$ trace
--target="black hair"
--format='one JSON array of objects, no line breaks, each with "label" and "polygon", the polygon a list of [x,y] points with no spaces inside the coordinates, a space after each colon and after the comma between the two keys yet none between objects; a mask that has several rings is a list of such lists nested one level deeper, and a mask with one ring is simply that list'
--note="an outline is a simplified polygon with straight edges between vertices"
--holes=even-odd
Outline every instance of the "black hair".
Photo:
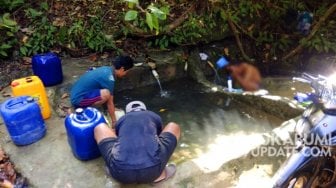
[{"label": "black hair", "polygon": [[133,59],[129,56],[118,56],[114,62],[113,63],[116,70],[117,68],[117,70],[121,68],[122,67],[124,67],[124,70],[127,70],[133,67],[134,63]]}]

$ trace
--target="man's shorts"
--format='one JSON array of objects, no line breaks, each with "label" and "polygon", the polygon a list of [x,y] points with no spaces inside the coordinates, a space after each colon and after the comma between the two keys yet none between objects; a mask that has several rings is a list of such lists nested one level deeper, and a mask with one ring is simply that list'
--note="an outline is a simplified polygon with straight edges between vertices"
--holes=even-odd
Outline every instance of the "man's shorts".
[{"label": "man's shorts", "polygon": [[164,132],[159,135],[159,139],[160,151],[159,156],[160,164],[150,167],[143,169],[124,169],[115,163],[112,151],[113,146],[117,142],[117,138],[111,138],[113,137],[103,139],[98,145],[100,151],[109,169],[110,173],[112,177],[120,182],[129,184],[132,183],[151,183],[159,177],[164,169],[175,149],[177,144],[177,139],[172,133],[168,132]]},{"label": "man's shorts", "polygon": [[101,100],[100,89],[95,89],[97,90],[92,90],[88,92],[84,95],[82,100],[80,101],[79,106],[80,107],[84,107],[91,106],[95,103]]}]

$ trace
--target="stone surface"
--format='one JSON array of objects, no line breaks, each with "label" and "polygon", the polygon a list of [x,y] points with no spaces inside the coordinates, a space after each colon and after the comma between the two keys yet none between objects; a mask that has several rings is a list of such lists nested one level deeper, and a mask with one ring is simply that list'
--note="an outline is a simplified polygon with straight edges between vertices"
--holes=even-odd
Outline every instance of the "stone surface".
[{"label": "stone surface", "polygon": [[[0,122],[0,127],[1,145],[8,154],[18,170],[28,179],[33,187],[146,187],[152,187],[152,185],[122,185],[106,175],[104,169],[104,163],[102,158],[88,161],[79,161],[72,154],[67,142],[67,138],[64,125],[64,120],[65,110],[70,107],[69,99],[67,95],[72,84],[76,79],[90,67],[95,66],[108,65],[108,62],[92,62],[79,59],[63,59],[64,82],[56,86],[46,88],[50,102],[53,108],[52,117],[46,121],[47,129],[47,133],[45,137],[39,141],[28,146],[18,147],[13,144],[9,138],[2,120]],[[153,187],[242,187],[254,173],[254,178],[258,178],[262,177],[264,181],[254,182],[257,184],[249,186],[256,187],[269,187],[268,183],[275,170],[270,173],[266,173],[269,168],[273,166],[278,167],[282,159],[265,161],[265,158],[258,158],[254,160],[255,166],[251,166],[251,160],[247,155],[258,145],[254,145],[233,153],[230,158],[226,158],[220,163],[215,164],[216,170],[209,172],[200,162],[202,158],[191,160],[178,165],[176,175],[170,180]],[[184,65],[179,59],[179,54],[175,52],[168,52],[153,59],[157,61],[157,70],[160,76],[160,80],[164,82],[170,80],[187,76],[183,69]],[[247,96],[222,92],[223,95],[231,95],[236,100],[241,100],[255,106],[278,113],[283,111],[283,117],[293,116],[292,107],[282,101],[277,100],[273,100],[252,95]],[[117,91],[154,84],[157,82],[152,75],[149,68],[144,65],[132,70],[130,77],[117,83]],[[256,135],[256,139],[260,139],[261,143],[265,142],[263,135]],[[206,153],[202,156],[207,161],[215,161],[217,158],[206,158]],[[0,96],[0,103],[9,97],[4,96]],[[10,93],[10,87],[5,87],[4,92]],[[217,152],[232,152],[224,149]],[[286,79],[290,85],[290,79]],[[276,85],[276,81],[270,82]],[[276,93],[276,88],[272,92]],[[265,108],[265,106],[270,106],[270,108]],[[287,110],[290,114],[286,114]],[[257,176],[254,172],[258,172]]]}]

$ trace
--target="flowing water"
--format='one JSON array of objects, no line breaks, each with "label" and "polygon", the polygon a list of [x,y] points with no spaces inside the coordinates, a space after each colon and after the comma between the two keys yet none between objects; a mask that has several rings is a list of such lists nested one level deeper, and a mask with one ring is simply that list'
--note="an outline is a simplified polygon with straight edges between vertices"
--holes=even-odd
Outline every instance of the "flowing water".
[{"label": "flowing water", "polygon": [[160,96],[163,97],[167,97],[168,95],[168,93],[162,89],[161,83],[159,77],[159,75],[155,69],[154,70],[153,68],[152,73],[157,82],[160,89]]},{"label": "flowing water", "polygon": [[[204,87],[186,79],[183,79],[163,84],[166,94],[164,98],[155,86],[126,91],[117,93],[115,99],[117,108],[124,108],[127,103],[133,100],[141,100],[147,105],[147,109],[158,113],[162,118],[164,124],[173,121],[179,124],[182,131],[181,138],[172,158],[174,162],[178,163],[199,157],[203,154],[211,150],[211,147],[217,142],[224,142],[223,148],[219,147],[220,152],[226,152],[230,153],[230,150],[238,150],[234,147],[241,147],[235,144],[242,144],[249,140],[249,138],[253,140],[253,135],[270,132],[274,128],[281,124],[283,120],[255,109],[253,107],[242,104],[229,98],[217,93],[208,93]],[[233,148],[226,144],[231,142]]]}]

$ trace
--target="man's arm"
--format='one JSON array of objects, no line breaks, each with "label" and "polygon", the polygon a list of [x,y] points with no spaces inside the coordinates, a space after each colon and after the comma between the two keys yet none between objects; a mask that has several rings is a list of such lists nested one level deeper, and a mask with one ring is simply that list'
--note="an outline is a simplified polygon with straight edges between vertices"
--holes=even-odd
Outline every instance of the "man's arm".
[{"label": "man's arm", "polygon": [[231,75],[236,82],[244,88],[243,85],[244,85],[243,83],[245,82],[245,78],[243,69],[244,67],[240,65],[241,66],[232,66],[228,67],[228,69],[231,73]]},{"label": "man's arm", "polygon": [[157,114],[151,111],[149,111],[151,114],[152,119],[156,126],[158,135],[162,132],[163,127],[163,123],[161,117]]},{"label": "man's arm", "polygon": [[116,133],[114,129],[110,129],[107,125],[108,124],[102,123],[101,123],[95,127],[94,130],[94,137],[97,143],[100,143],[103,139],[108,138],[117,138]]},{"label": "man's arm", "polygon": [[108,111],[110,115],[112,121],[111,124],[112,122],[112,126],[113,128],[116,122],[115,110],[114,101],[113,103],[114,99],[114,98],[112,94],[111,95],[111,96],[107,102],[107,105]]}]

